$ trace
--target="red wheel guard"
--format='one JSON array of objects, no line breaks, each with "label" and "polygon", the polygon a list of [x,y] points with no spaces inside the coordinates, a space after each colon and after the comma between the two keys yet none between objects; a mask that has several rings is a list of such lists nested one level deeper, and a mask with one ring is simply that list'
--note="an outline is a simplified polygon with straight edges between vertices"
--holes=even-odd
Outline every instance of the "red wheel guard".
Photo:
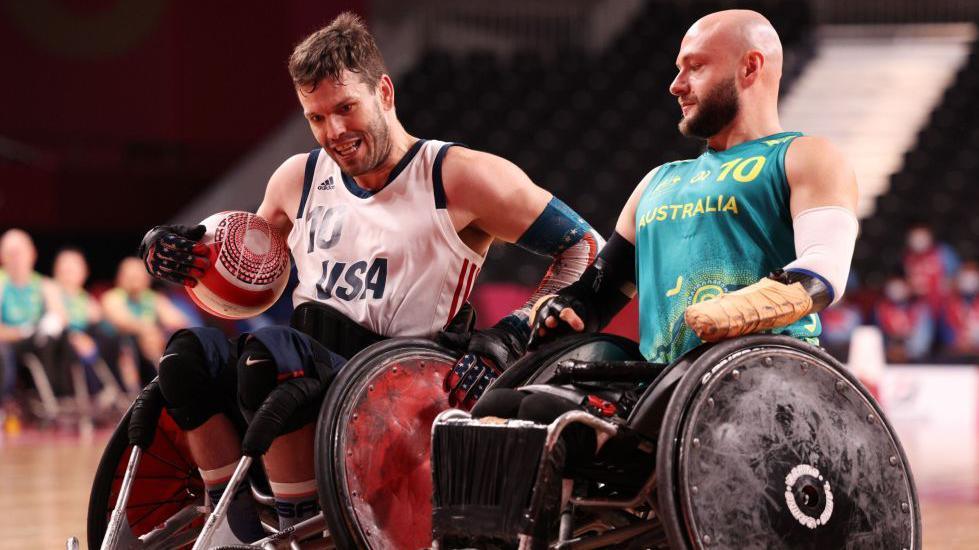
[{"label": "red wheel guard", "polygon": [[407,359],[386,364],[349,398],[354,402],[346,427],[340,427],[338,449],[344,458],[342,475],[345,480],[346,492],[356,520],[371,548],[425,548],[431,544],[431,508],[432,486],[430,456],[432,422],[437,414],[450,407],[441,383],[453,363],[429,358],[425,359]]},{"label": "red wheel guard", "polygon": [[[128,522],[134,535],[139,536],[149,532],[186,506],[200,499],[203,494],[203,485],[198,470],[190,458],[186,437],[164,410],[161,415],[157,430],[152,445],[143,453],[136,475],[127,509]],[[106,515],[110,515],[115,504],[131,451],[127,449],[123,454],[116,469]]]}]

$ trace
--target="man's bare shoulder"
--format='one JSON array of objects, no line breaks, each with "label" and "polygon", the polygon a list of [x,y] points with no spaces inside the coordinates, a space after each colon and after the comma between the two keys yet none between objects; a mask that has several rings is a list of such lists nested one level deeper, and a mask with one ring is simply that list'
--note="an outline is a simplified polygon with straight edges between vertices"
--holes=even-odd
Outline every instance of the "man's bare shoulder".
[{"label": "man's bare shoulder", "polygon": [[450,214],[464,221],[456,227],[463,227],[471,224],[488,235],[514,243],[540,214],[552,197],[550,193],[534,184],[522,170],[510,161],[489,153],[458,147],[451,147],[446,153],[442,166],[442,181]]},{"label": "man's bare shoulder", "polygon": [[285,160],[275,171],[270,178],[268,187],[289,188],[302,185],[306,164],[310,153],[303,153],[294,155]]},{"label": "man's bare shoulder", "polygon": [[785,174],[791,193],[791,208],[794,215],[810,208],[824,206],[841,206],[856,211],[858,192],[857,183],[853,168],[843,151],[828,139],[818,136],[802,136],[792,141],[785,154]]},{"label": "man's bare shoulder", "polygon": [[806,163],[820,161],[831,161],[845,160],[846,158],[841,149],[828,139],[822,136],[806,135],[795,138],[789,145],[786,151],[786,163],[793,162]]},{"label": "man's bare shoulder", "polygon": [[284,161],[274,172],[269,180],[263,201],[256,213],[267,220],[284,235],[291,229],[293,216],[298,208],[302,191],[305,169],[309,156],[308,152],[292,156]]},{"label": "man's bare shoulder", "polygon": [[513,163],[501,157],[485,152],[457,146],[448,148],[442,163],[442,181],[449,202],[468,202],[482,200],[487,194],[495,196],[506,193],[515,187],[533,185],[523,171]]}]

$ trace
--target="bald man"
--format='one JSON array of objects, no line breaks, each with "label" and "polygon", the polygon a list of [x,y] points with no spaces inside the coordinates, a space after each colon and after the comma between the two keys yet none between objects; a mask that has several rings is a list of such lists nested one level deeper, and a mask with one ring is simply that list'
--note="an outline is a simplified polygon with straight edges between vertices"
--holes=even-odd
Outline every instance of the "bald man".
[{"label": "bald man", "polygon": [[682,113],[678,128],[683,135],[706,140],[706,149],[698,158],[665,163],[644,176],[621,212],[615,232],[600,255],[577,283],[537,303],[534,337],[546,339],[568,331],[599,330],[638,292],[639,296],[641,351],[650,362],[669,363],[699,344],[761,331],[785,334],[816,343],[821,328],[816,312],[839,300],[844,289],[858,228],[855,212],[858,191],[853,171],[843,154],[826,139],[783,130],[778,117],[777,103],[782,67],[782,49],[777,32],[762,14],[742,9],[713,13],[697,21],[685,34],[676,62],[678,73],[670,87]]},{"label": "bald man", "polygon": [[[713,13],[697,21],[684,36],[676,62],[678,74],[669,88],[681,107],[680,133],[706,141],[705,151],[697,158],[670,162],[654,168],[641,180],[621,212],[614,233],[598,256],[577,282],[536,302],[532,338],[539,343],[571,331],[599,331],[639,292],[640,350],[649,362],[670,363],[701,344],[765,330],[817,343],[820,327],[817,312],[842,297],[858,227],[855,212],[857,191],[854,174],[844,156],[826,140],[783,130],[776,111],[783,53],[777,32],[763,16],[754,11],[730,10]],[[546,423],[581,404],[549,394],[507,389],[490,390],[472,410],[473,416],[515,417]],[[592,430],[566,431],[563,437],[585,457],[597,444]]]},{"label": "bald man", "polygon": [[34,271],[36,260],[36,249],[30,236],[21,229],[9,229],[0,238],[0,265],[6,274],[0,281],[0,417],[4,416],[5,409],[16,386],[18,355],[25,351],[35,351],[28,338],[35,333],[42,318],[46,312],[61,316],[63,311],[54,284]]}]

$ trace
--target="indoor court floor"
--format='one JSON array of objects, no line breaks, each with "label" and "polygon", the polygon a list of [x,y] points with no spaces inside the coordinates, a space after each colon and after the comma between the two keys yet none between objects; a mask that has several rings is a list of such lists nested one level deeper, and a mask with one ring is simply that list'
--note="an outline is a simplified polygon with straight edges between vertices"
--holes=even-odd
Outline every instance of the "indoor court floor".
[{"label": "indoor court floor", "polygon": [[[64,549],[67,536],[78,536],[84,549],[87,502],[90,485],[109,431],[98,432],[88,439],[67,433],[58,434],[26,431],[15,438],[0,438],[0,549]],[[979,549],[979,486],[974,481],[979,473],[979,463],[960,460],[963,454],[973,454],[960,447],[953,471],[948,469],[950,452],[955,454],[954,445],[923,445],[922,434],[901,434],[902,439],[915,441],[907,449],[915,469],[923,511],[924,548],[938,550]],[[927,447],[935,449],[934,453],[920,452]]]}]

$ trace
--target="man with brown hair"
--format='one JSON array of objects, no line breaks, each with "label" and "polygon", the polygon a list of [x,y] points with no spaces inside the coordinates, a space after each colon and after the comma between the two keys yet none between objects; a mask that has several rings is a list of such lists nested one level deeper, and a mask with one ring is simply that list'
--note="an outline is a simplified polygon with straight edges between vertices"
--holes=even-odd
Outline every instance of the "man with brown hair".
[{"label": "man with brown hair", "polygon": [[[575,212],[535,184],[517,167],[502,158],[440,141],[419,139],[407,133],[396,116],[394,87],[371,35],[357,16],[343,14],[296,46],[288,65],[305,118],[321,148],[289,158],[273,173],[258,212],[288,240],[299,276],[292,327],[268,327],[241,338],[235,351],[216,333],[197,328],[174,335],[161,359],[160,384],[171,416],[188,434],[189,444],[213,500],[220,495],[240,454],[239,426],[234,425],[238,402],[246,414],[253,413],[280,380],[309,375],[326,383],[347,359],[369,344],[390,336],[434,337],[460,312],[491,243],[497,238],[554,258],[554,263],[527,304],[488,329],[475,332],[446,382],[450,403],[471,406],[494,377],[523,352],[529,332],[529,308],[538,298],[575,280],[596,255],[603,241]],[[313,464],[313,422],[318,406],[302,412],[264,457],[282,528],[317,513]],[[193,286],[207,266],[201,227],[161,226],[149,231],[141,248],[148,270],[157,277]],[[253,537],[254,514],[242,494],[232,505],[229,520],[240,541]],[[237,388],[237,398],[214,399],[222,387]],[[238,371],[225,367],[237,357]]]}]

